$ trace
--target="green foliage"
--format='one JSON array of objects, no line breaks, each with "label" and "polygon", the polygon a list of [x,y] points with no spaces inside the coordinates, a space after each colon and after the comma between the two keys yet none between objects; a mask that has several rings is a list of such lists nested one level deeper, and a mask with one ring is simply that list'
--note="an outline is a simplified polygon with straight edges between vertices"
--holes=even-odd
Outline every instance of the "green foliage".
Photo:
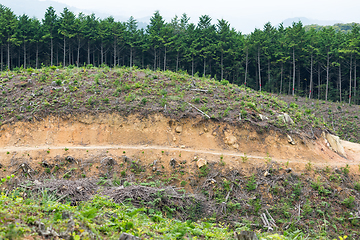
[{"label": "green foliage", "polygon": [[208,165],[206,164],[199,168],[199,177],[204,177],[208,176],[209,172],[210,174],[210,169]]},{"label": "green foliage", "polygon": [[344,199],[342,202],[342,204],[348,208],[353,208],[355,205],[354,200],[355,202],[355,198],[353,196],[349,196],[349,197]]},{"label": "green foliage", "polygon": [[248,191],[252,191],[256,189],[257,186],[256,179],[255,175],[252,175],[248,180],[247,184],[246,185]]}]

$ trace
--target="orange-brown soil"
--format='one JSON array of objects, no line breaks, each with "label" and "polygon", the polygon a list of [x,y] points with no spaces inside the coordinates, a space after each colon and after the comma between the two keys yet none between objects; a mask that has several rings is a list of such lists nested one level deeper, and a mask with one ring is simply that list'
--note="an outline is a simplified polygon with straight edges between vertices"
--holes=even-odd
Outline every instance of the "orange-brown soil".
[{"label": "orange-brown soil", "polygon": [[[315,141],[295,134],[291,136],[295,141],[294,145],[289,143],[287,134],[249,124],[233,124],[197,118],[184,118],[175,120],[160,114],[154,114],[146,117],[137,115],[124,117],[117,114],[100,114],[96,116],[88,115],[58,117],[50,116],[36,122],[17,122],[13,124],[3,125],[0,130],[0,162],[8,171],[1,171],[0,175],[3,176],[16,170],[20,164],[25,162],[34,167],[38,166],[42,161],[62,157],[71,156],[80,161],[86,161],[91,160],[94,165],[99,164],[103,157],[110,156],[116,159],[125,155],[141,160],[143,164],[149,165],[156,160],[165,166],[169,166],[169,161],[173,158],[180,161],[187,160],[187,164],[193,166],[188,168],[189,173],[194,170],[196,165],[193,161],[195,157],[206,159],[209,163],[223,161],[226,166],[232,168],[246,168],[270,161],[275,161],[290,167],[295,170],[302,171],[309,162],[314,166],[321,167],[329,166],[343,167],[349,164],[351,171],[358,171],[360,160],[360,148],[358,144],[341,141],[347,154],[347,160],[331,150],[320,135]],[[91,177],[91,171],[86,175]]]}]

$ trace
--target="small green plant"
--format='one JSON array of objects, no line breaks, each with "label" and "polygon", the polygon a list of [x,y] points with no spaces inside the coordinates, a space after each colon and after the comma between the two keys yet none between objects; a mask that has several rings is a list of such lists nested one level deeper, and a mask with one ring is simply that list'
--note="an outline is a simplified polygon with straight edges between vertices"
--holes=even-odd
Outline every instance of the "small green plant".
[{"label": "small green plant", "polygon": [[353,208],[355,205],[354,200],[355,202],[355,198],[353,196],[349,196],[349,197],[344,199],[341,203],[348,208]]},{"label": "small green plant", "polygon": [[360,181],[356,182],[354,185],[354,189],[358,191],[360,191]]},{"label": "small green plant", "polygon": [[245,163],[248,161],[248,158],[245,152],[244,155],[245,156],[241,156],[242,162]]},{"label": "small green plant", "polygon": [[66,146],[64,150],[67,151],[69,150]]},{"label": "small green plant", "polygon": [[182,180],[180,184],[183,188],[187,183],[187,182],[183,180],[183,182]]},{"label": "small green plant", "polygon": [[252,191],[256,189],[257,187],[256,179],[254,173],[249,179],[246,185],[246,187],[248,191]]},{"label": "small green plant", "polygon": [[210,172],[210,167],[209,169],[208,165],[205,165],[199,168],[200,173],[199,176],[200,177],[204,177],[208,176],[208,175]]},{"label": "small green plant", "polygon": [[270,164],[272,160],[272,159],[269,154],[268,152],[267,155],[265,158],[265,160],[266,164]]},{"label": "small green plant", "polygon": [[347,163],[346,166],[341,168],[341,169],[343,173],[343,174],[348,175],[350,171],[350,167]]},{"label": "small green plant", "polygon": [[307,171],[311,171],[313,166],[313,164],[309,161],[305,166],[305,168]]},{"label": "small green plant", "polygon": [[343,240],[347,239],[347,238],[346,234],[344,237],[339,236],[339,239],[333,239],[336,240]]},{"label": "small green plant", "polygon": [[69,179],[71,176],[72,175],[68,172],[64,174],[63,177],[65,179]]}]

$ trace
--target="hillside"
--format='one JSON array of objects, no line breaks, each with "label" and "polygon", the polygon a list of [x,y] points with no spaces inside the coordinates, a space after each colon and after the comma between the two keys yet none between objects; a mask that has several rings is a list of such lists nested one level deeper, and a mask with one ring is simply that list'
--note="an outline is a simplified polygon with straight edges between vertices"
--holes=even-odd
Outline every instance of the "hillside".
[{"label": "hillside", "polygon": [[338,23],[331,25],[309,24],[305,26],[304,27],[306,31],[308,31],[313,28],[314,29],[317,31],[319,31],[325,28],[330,29],[328,28],[332,28],[336,31],[334,32],[350,33],[354,26],[358,26],[360,24],[353,22],[351,23]]},{"label": "hillside", "polygon": [[[193,77],[183,72],[141,70],[136,68],[52,67],[20,69],[1,73],[0,82],[1,95],[0,158],[0,175],[3,179],[0,213],[5,215],[0,220],[3,237],[16,236],[37,237],[66,236],[70,239],[85,238],[118,239],[121,233],[127,232],[142,239],[153,238],[176,239],[196,237],[200,238],[231,239],[242,230],[255,230],[262,239],[274,239],[274,233],[282,234],[284,239],[331,239],[346,235],[351,239],[358,239],[360,191],[359,145],[351,142],[359,142],[359,106],[301,98],[255,91],[247,87],[234,85],[225,80],[219,81],[209,78]],[[333,142],[330,134],[339,135],[342,140]],[[176,228],[168,228],[169,224],[176,224]],[[36,201],[43,203],[32,207]],[[268,231],[272,234],[260,233]]]}]

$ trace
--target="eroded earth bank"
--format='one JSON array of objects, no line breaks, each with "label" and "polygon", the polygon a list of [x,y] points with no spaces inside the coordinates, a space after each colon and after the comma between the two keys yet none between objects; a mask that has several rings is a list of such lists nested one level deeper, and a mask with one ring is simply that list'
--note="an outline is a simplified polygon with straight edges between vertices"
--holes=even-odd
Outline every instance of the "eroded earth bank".
[{"label": "eroded earth bank", "polygon": [[[324,138],[319,136],[312,139],[296,134],[291,136],[291,142],[288,134],[248,124],[233,124],[198,118],[183,118],[175,120],[160,114],[145,116],[134,115],[125,117],[115,114],[84,115],[56,117],[52,116],[33,122],[18,122],[2,126],[0,132],[0,154],[2,167],[7,169],[2,175],[17,169],[20,163],[27,163],[35,170],[40,172],[39,163],[70,156],[76,159],[81,170],[81,164],[100,164],[103,157],[112,157],[116,162],[121,160],[124,156],[130,157],[146,166],[156,161],[157,165],[167,168],[172,158],[179,162],[186,161],[185,165],[190,171],[196,164],[195,158],[202,158],[209,162],[217,163],[221,160],[227,167],[242,168],[271,161],[282,163],[295,170],[302,171],[307,163],[319,167],[332,166],[343,167],[347,164],[356,171],[360,160],[360,154],[358,144],[341,141],[346,153],[346,158],[334,152]],[[84,169],[85,176],[91,176],[97,173],[92,169],[89,173]]]}]

